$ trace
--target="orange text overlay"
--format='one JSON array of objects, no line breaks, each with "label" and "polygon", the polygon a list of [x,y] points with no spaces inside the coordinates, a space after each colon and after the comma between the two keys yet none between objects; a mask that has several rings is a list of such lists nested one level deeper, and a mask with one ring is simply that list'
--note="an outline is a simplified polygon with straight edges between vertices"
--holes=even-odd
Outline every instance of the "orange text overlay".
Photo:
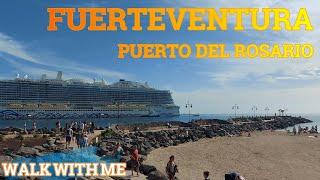
[{"label": "orange text overlay", "polygon": [[122,59],[126,58],[135,59],[184,59],[193,57],[199,59],[212,59],[217,58],[221,59],[226,58],[281,58],[309,58],[313,57],[314,53],[314,47],[310,44],[272,44],[274,45],[266,44],[234,44],[233,47],[228,48],[225,44],[160,44],[118,44],[118,58]]},{"label": "orange text overlay", "polygon": [[283,30],[290,31],[298,31],[302,30],[309,31],[314,30],[306,8],[301,8],[292,12],[285,8],[222,8],[218,9],[212,8],[129,8],[125,9],[121,8],[95,8],[81,7],[79,8],[47,8],[48,16],[49,20],[47,28],[48,31],[56,31],[60,30],[62,25],[73,31],[80,31],[84,30],[93,31],[144,31],[163,31],[169,29],[176,31],[183,29],[190,31],[211,31],[220,30],[224,31],[228,30],[243,31],[251,29],[259,31],[267,31],[265,30],[279,31]]}]

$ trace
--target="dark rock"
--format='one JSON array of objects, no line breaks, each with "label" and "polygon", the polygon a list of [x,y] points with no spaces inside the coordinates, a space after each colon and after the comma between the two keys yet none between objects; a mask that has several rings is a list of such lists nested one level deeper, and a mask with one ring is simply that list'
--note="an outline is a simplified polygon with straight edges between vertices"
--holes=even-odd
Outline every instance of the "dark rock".
[{"label": "dark rock", "polygon": [[13,157],[7,156],[0,156],[0,162],[12,162],[13,159],[11,158]]},{"label": "dark rock", "polygon": [[142,174],[147,175],[148,175],[152,172],[157,170],[156,167],[150,165],[146,165],[142,164],[140,167],[140,169],[139,169]]},{"label": "dark rock", "polygon": [[24,147],[24,146],[20,148],[17,152],[17,154],[28,157],[33,156],[39,156],[41,155],[39,151],[39,150],[36,149],[31,147]]},{"label": "dark rock", "polygon": [[35,146],[33,147],[41,152],[44,152],[46,149],[42,146]]},{"label": "dark rock", "polygon": [[168,178],[164,174],[157,170],[155,171],[151,171],[153,172],[149,173],[147,179],[150,180],[168,180]]}]

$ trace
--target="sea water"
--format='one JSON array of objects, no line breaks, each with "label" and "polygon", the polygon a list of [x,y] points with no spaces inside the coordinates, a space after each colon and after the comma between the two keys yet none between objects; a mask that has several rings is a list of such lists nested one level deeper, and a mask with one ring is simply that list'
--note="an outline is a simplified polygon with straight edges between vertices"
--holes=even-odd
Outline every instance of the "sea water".
[{"label": "sea water", "polygon": [[[92,119],[81,119],[81,121],[88,121],[94,122],[95,125],[101,127],[105,127],[109,126],[113,124],[128,124],[141,123],[160,122],[173,121],[188,122],[193,120],[204,119],[217,119],[226,120],[235,116],[232,114],[200,114],[196,116],[194,115],[183,114],[179,116],[169,117],[165,116],[161,117],[128,117],[114,118]],[[33,120],[0,120],[0,128],[13,127],[20,128],[24,128],[24,125],[26,122],[28,130],[32,128]],[[320,128],[320,114],[288,114],[294,116],[301,116],[309,119],[313,121],[313,123],[308,123],[303,125],[313,126],[317,124]],[[55,128],[55,125],[58,120],[51,120],[46,119],[42,120],[35,120],[38,128],[45,128],[43,127],[51,128]],[[61,125],[64,127],[66,123],[70,123],[73,121],[80,121],[79,119],[60,119]],[[243,114],[243,116],[248,116],[246,115],[253,116],[250,114]]]}]

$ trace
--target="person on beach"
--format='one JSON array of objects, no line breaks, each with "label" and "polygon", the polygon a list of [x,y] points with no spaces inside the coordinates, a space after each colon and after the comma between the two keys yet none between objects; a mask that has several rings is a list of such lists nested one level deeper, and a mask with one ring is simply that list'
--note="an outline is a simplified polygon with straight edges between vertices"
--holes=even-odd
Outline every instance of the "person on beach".
[{"label": "person on beach", "polygon": [[294,125],[293,130],[293,134],[296,135],[297,133],[296,127]]},{"label": "person on beach", "polygon": [[81,133],[84,133],[85,127],[85,123],[81,122],[80,127]]},{"label": "person on beach", "polygon": [[83,139],[84,147],[88,147],[89,146],[88,137],[86,134],[83,136]]},{"label": "person on beach", "polygon": [[134,171],[138,172],[137,173],[137,176],[139,176],[139,170],[140,166],[139,157],[139,152],[137,146],[133,146],[131,153],[131,160],[134,162],[131,168],[132,176],[134,175]]},{"label": "person on beach", "polygon": [[61,129],[61,125],[60,121],[57,121],[56,124],[56,132],[59,133],[60,133]]},{"label": "person on beach", "polygon": [[203,172],[204,180],[210,180],[209,177],[209,171],[205,171]]},{"label": "person on beach", "polygon": [[77,132],[75,136],[76,138],[76,143],[78,148],[82,147],[81,146],[81,133],[79,132]]},{"label": "person on beach", "polygon": [[35,120],[34,122],[33,120],[33,132],[35,133],[37,129],[36,124]]},{"label": "person on beach", "polygon": [[91,128],[90,126],[91,133],[94,133],[95,126],[93,121],[92,123],[91,121]]},{"label": "person on beach", "polygon": [[166,172],[168,176],[169,180],[173,180],[175,179],[175,175],[178,171],[177,164],[176,166],[174,159],[175,161],[175,158],[172,154],[172,156],[170,156],[169,161],[167,164],[166,168]]},{"label": "person on beach", "polygon": [[122,148],[120,143],[117,143],[116,147],[114,151],[115,157],[118,159],[120,159],[124,152],[123,148]]},{"label": "person on beach", "polygon": [[73,131],[71,127],[69,127],[66,132],[66,149],[69,149],[72,137],[73,137]]},{"label": "person on beach", "polygon": [[300,125],[298,127],[298,135],[301,135],[302,129]]},{"label": "person on beach", "polygon": [[28,134],[26,121],[24,124],[24,133],[27,134]]}]

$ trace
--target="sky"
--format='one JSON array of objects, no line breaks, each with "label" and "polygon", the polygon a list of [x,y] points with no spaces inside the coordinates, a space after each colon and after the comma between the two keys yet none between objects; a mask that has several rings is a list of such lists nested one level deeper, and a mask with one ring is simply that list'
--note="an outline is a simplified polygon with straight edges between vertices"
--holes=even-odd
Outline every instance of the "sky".
[{"label": "sky", "polygon": [[[76,0],[70,1],[54,0],[27,0],[23,1],[15,0],[2,0],[0,8],[0,79],[14,79],[17,73],[36,79],[45,74],[54,79],[57,71],[64,71],[64,79],[79,78],[92,82],[94,78],[103,79],[110,83],[117,82],[120,78],[133,81],[148,82],[150,86],[159,89],[171,90],[176,105],[181,106],[181,113],[187,112],[185,105],[188,101],[193,104],[192,113],[206,113],[211,114],[232,113],[232,105],[237,104],[240,108],[238,113],[252,113],[252,106],[258,106],[258,113],[265,114],[264,108],[269,106],[270,112],[275,112],[280,108],[285,108],[290,113],[319,113],[320,97],[320,86],[319,39],[320,12],[318,8],[320,4],[319,0],[214,0],[159,0],[155,1],[143,0]],[[52,32],[47,31],[48,20],[47,7],[175,7],[211,7],[215,8],[228,7],[281,7],[290,9],[294,14],[301,8],[307,8],[315,31],[309,32],[273,32],[269,31],[261,32],[249,30],[242,32],[226,31],[202,32],[174,31],[168,30],[164,32],[90,32],[86,31],[74,32],[67,30]],[[315,54],[313,58],[308,60],[303,59],[297,60],[288,59],[282,60],[274,59],[270,60],[256,59],[233,59],[199,60],[191,58],[184,60],[180,59],[172,60],[117,60],[117,43],[223,43],[230,45],[237,43],[312,43],[315,48]]]}]

